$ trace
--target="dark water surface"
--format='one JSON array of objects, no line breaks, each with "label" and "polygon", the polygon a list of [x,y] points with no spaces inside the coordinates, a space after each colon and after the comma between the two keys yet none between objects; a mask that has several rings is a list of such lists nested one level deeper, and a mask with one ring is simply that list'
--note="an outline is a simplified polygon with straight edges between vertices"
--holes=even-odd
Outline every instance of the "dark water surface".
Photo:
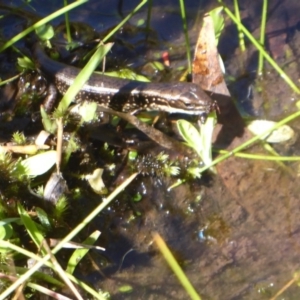
[{"label": "dark water surface", "polygon": [[[299,163],[288,163],[288,172],[276,163],[232,158],[225,164],[221,164],[217,169],[222,173],[222,178],[217,174],[181,186],[169,192],[167,188],[175,181],[168,179],[161,180],[145,177],[133,184],[128,197],[135,189],[143,194],[143,200],[132,206],[117,201],[91,225],[91,230],[99,229],[102,233],[98,244],[106,248],[104,255],[92,252],[93,263],[82,265],[78,275],[100,289],[109,291],[113,299],[184,299],[188,298],[152,242],[152,232],[158,232],[166,241],[199,294],[205,299],[268,299],[293,277],[294,272],[299,270],[300,238],[300,204]],[[262,80],[256,80],[257,55],[250,44],[244,56],[239,53],[235,27],[227,21],[225,31],[220,41],[220,52],[224,60],[228,75],[234,76],[235,82],[229,81],[230,90],[243,114],[257,118],[279,119],[296,110],[295,103],[297,99],[285,82],[269,66]],[[128,54],[135,58],[130,64],[156,59],[163,51],[170,51],[172,67],[185,65],[184,40],[177,1],[153,1],[151,27],[156,35],[155,43],[143,44],[143,33],[128,34],[130,42],[140,45]],[[300,4],[296,1],[269,1],[269,16],[267,28],[267,42],[270,52],[296,83],[299,78],[299,36],[298,28]],[[122,8],[119,1],[104,1],[91,1],[70,14],[71,19],[89,24],[99,32],[116,25],[139,1],[124,1]],[[213,1],[192,1],[186,1],[189,20],[189,28],[192,44],[196,41],[203,12],[218,4]],[[241,14],[246,25],[258,38],[261,2],[247,5],[241,4]],[[32,5],[41,17],[55,10],[60,1],[31,1]],[[299,154],[299,140],[289,144],[275,147],[282,155]],[[300,299],[300,290],[293,285],[280,299]],[[130,24],[135,25],[145,18],[147,12],[145,8],[131,19]],[[130,285],[133,289],[131,293],[123,294],[117,290],[124,285]],[[262,148],[258,147],[249,151],[264,153]],[[294,121],[293,128],[298,131],[299,123]],[[89,208],[89,203],[83,203],[81,207]],[[134,212],[140,212],[138,218]]]}]

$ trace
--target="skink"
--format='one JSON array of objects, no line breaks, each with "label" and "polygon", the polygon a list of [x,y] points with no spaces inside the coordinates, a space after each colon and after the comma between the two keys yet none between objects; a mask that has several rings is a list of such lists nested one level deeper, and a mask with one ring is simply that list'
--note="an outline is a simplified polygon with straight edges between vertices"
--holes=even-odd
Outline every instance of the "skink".
[{"label": "skink", "polygon": [[[100,74],[94,73],[84,85],[76,97],[75,102],[88,101],[95,101],[101,106],[113,109],[120,112],[133,113],[144,110],[151,111],[162,111],[170,113],[180,113],[199,116],[201,121],[205,121],[208,113],[215,109],[215,104],[209,96],[197,85],[193,83],[180,82],[172,83],[148,83],[112,77]],[[39,66],[39,69],[47,75],[52,77],[57,88],[61,94],[65,94],[67,90],[74,80],[80,71],[80,69],[51,59],[45,52],[44,48],[38,43],[34,47],[34,56]]]}]

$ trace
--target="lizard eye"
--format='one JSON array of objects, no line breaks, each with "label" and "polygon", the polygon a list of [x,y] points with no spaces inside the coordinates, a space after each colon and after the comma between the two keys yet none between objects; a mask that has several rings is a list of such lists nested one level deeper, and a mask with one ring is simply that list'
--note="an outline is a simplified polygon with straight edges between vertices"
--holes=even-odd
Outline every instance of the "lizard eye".
[{"label": "lizard eye", "polygon": [[183,101],[186,104],[184,105],[189,105],[193,100],[194,102],[194,94],[189,92],[183,92],[185,93],[181,93],[179,96],[179,99]]},{"label": "lizard eye", "polygon": [[187,102],[183,102],[184,106],[188,109],[193,109],[195,106],[193,103]]}]

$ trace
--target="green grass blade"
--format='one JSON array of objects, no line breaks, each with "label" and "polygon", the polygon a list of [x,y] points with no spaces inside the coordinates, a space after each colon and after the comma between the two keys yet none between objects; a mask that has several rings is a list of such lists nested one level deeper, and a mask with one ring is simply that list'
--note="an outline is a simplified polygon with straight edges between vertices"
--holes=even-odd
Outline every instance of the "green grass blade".
[{"label": "green grass blade", "polygon": [[239,41],[240,48],[243,53],[246,50],[245,47],[244,35],[240,28],[241,20],[240,16],[240,12],[238,2],[238,0],[234,0],[233,3],[234,3],[234,7],[235,15],[238,21],[237,26]]},{"label": "green grass blade", "polygon": [[[291,156],[293,157],[287,156],[273,156],[262,154],[258,154],[240,153],[234,153],[233,155],[237,157],[248,159],[257,160],[261,160],[280,161],[298,161],[300,160],[300,156]],[[217,150],[213,152],[216,152],[222,154],[227,154],[231,153],[231,152],[224,150]]]},{"label": "green grass blade", "polygon": [[[52,263],[29,251],[25,249],[11,243],[7,241],[1,241],[0,239],[0,247],[1,247],[13,250],[36,261],[40,263],[41,262],[40,266],[45,265],[50,268],[54,269],[54,267]],[[99,300],[105,300],[105,298],[98,292],[97,292],[83,282],[74,277],[73,275],[66,273],[66,274],[70,280],[71,280],[78,285],[83,289]],[[21,276],[18,280],[24,282],[30,279],[32,275],[37,278],[44,279],[48,281],[44,276],[41,277],[39,272],[35,273],[37,270],[33,271],[35,272],[28,272],[28,271]],[[12,287],[10,287],[2,293],[0,296],[0,300],[6,299],[6,296],[2,296],[5,295],[9,295],[6,291]],[[58,285],[57,279],[54,283],[50,281],[51,284],[55,284]],[[10,291],[7,292],[12,293],[14,290]],[[31,269],[36,268],[34,265]],[[17,269],[18,271],[18,267],[16,267]],[[61,282],[58,283],[62,284]]]},{"label": "green grass blade", "polygon": [[225,25],[225,21],[223,15],[223,7],[221,6],[222,7],[218,7],[210,11],[209,14],[212,19],[214,28],[214,32],[216,41],[216,44],[218,44],[220,36],[223,31]]},{"label": "green grass blade", "polygon": [[146,26],[146,40],[148,39],[151,29],[150,24],[151,20],[151,16],[153,4],[153,0],[149,0],[147,1],[148,3],[147,17]]},{"label": "green grass blade", "polygon": [[[34,273],[31,279],[34,281],[42,281],[48,283],[57,287],[63,288],[66,285],[52,276],[54,275],[49,275],[44,273],[41,271],[36,271],[38,272]],[[25,273],[28,269],[24,267],[22,267],[14,266],[16,273],[20,276]],[[0,264],[0,270],[8,273],[11,272],[11,266]],[[15,251],[19,254],[21,254],[22,253],[18,250],[23,250],[23,248],[18,248],[20,247],[16,246],[18,251]],[[7,248],[11,248],[9,246],[12,245],[14,245],[7,242],[8,244],[9,245]],[[35,260],[34,258],[31,259]]]},{"label": "green grass blade", "polygon": [[39,27],[47,23],[53,19],[78,6],[83,4],[87,2],[89,0],[79,0],[53,13],[39,21],[34,24],[15,36],[7,42],[3,44],[0,48],[0,52],[4,51],[6,49],[11,46],[16,42],[23,38],[30,33]]},{"label": "green grass blade", "polygon": [[191,299],[196,300],[201,300],[201,297],[200,297],[179,265],[169,249],[163,240],[158,233],[154,233],[154,240],[159,248],[159,249],[170,267],[182,285],[189,295]]},{"label": "green grass blade", "polygon": [[[260,39],[260,43],[263,47],[265,43],[265,34],[266,28],[267,12],[268,0],[263,0],[262,18],[261,23]],[[261,52],[259,52],[258,70],[258,75],[261,75],[263,71],[263,56]]]},{"label": "green grass blade", "polygon": [[105,43],[108,40],[126,23],[140,8],[148,2],[148,0],[143,0],[140,4],[133,9],[128,16],[123,19],[108,35],[104,37],[102,41]]},{"label": "green grass blade", "polygon": [[[18,204],[18,211],[21,219],[28,233],[35,244],[36,244],[37,248],[40,248],[44,239],[44,237],[40,231],[38,229],[35,222],[31,219],[21,204]],[[41,250],[43,254],[47,254],[46,250],[42,248]]]},{"label": "green grass blade", "polygon": [[233,155],[245,149],[261,139],[263,136],[267,135],[272,131],[277,129],[281,126],[284,125],[293,120],[300,117],[300,111],[297,111],[297,112],[291,115],[276,123],[273,127],[266,131],[250,139],[244,143],[237,147],[231,151],[215,159],[211,164],[212,165],[205,166],[199,170],[201,173],[213,166]]},{"label": "green grass blade", "polygon": [[185,39],[187,55],[188,67],[188,73],[191,74],[192,74],[192,66],[191,51],[188,34],[187,23],[186,18],[186,14],[184,0],[179,0],[181,16],[182,20],[183,28]]},{"label": "green grass blade", "polygon": [[63,97],[59,104],[57,111],[63,115],[64,113],[72,102],[77,94],[94,71],[97,67],[103,58],[111,48],[113,44],[109,43],[105,45],[98,48],[91,58],[75,79],[73,83],[69,88],[66,93]]},{"label": "green grass blade", "polygon": [[[41,294],[43,294],[45,298],[50,298],[55,297],[56,299],[65,300],[70,300],[72,299],[61,294],[51,290],[47,288],[46,287],[36,283],[28,282],[27,285],[29,287],[33,290],[37,291]],[[43,296],[40,296],[40,298],[43,298]]]},{"label": "green grass blade", "polygon": [[[115,189],[106,199],[87,216],[78,226],[74,229],[59,243],[56,246],[52,251],[53,254],[57,253],[63,246],[67,242],[68,242],[78,234],[84,227],[88,225],[91,220],[99,214],[118,194],[122,191],[134,180],[138,173],[134,173]],[[0,295],[0,300],[2,300],[9,296],[18,286],[24,282],[36,271],[50,259],[50,255],[48,254],[41,259],[21,277],[14,282],[4,291]],[[0,245],[5,242],[0,240]]]},{"label": "green grass blade", "polygon": [[[65,14],[65,19],[66,35],[68,43],[71,43],[72,41],[70,26],[69,15],[67,11]],[[66,0],[64,0],[64,6],[66,7],[68,5],[68,1]]]},{"label": "green grass blade", "polygon": [[222,0],[218,0],[218,2],[222,4],[224,8],[224,10],[227,14],[233,21],[234,23],[239,24],[241,30],[258,50],[258,51],[262,53],[263,56],[270,64],[279,74],[288,85],[292,88],[294,92],[300,94],[300,89],[279,66],[271,57],[260,44],[253,36],[243,25],[243,24],[239,23],[237,19],[232,13],[226,6],[223,2]]},{"label": "green grass blade", "polygon": [[[90,249],[85,248],[81,248],[74,251],[69,260],[67,265],[66,272],[72,275],[75,269],[78,264],[88,252]],[[87,245],[93,245],[96,241],[100,235],[102,233],[99,231],[95,231],[85,240],[81,243]]]}]

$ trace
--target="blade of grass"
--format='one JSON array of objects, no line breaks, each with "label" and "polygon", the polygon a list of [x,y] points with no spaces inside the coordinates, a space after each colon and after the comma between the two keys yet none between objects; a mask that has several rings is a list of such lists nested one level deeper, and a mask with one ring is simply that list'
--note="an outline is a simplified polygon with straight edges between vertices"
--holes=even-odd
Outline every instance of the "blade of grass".
[{"label": "blade of grass", "polygon": [[[296,171],[292,169],[289,165],[288,167],[284,162],[289,161],[296,161],[300,160],[300,157],[296,157],[286,156],[284,157],[277,153],[273,147],[271,145],[264,141],[260,141],[260,143],[264,149],[268,152],[269,155],[265,154],[256,154],[238,153],[234,155],[237,157],[242,157],[247,159],[264,160],[268,160],[276,162],[277,165],[286,172],[292,177],[296,175]],[[239,155],[242,154],[242,156]],[[243,155],[246,154],[245,156]]]},{"label": "blade of grass", "polygon": [[181,16],[183,27],[184,34],[185,38],[186,48],[187,53],[188,69],[189,74],[192,74],[192,67],[191,50],[189,40],[187,27],[186,14],[184,0],[179,0]]},{"label": "blade of grass", "polygon": [[[74,271],[76,267],[83,258],[88,252],[91,249],[84,248],[82,249],[78,249],[74,251],[69,260],[67,265],[66,272],[73,274]],[[101,234],[100,231],[96,230],[98,231],[93,232],[87,239],[83,241],[83,244],[89,245],[93,245]]]},{"label": "blade of grass", "polygon": [[[71,43],[72,40],[70,26],[69,15],[67,11],[65,14],[65,18],[66,34],[68,43]],[[68,1],[66,0],[64,0],[64,6],[65,8],[68,4]]]},{"label": "blade of grass", "polygon": [[64,115],[69,106],[72,102],[77,94],[86,82],[97,67],[103,58],[111,48],[113,44],[109,43],[101,47],[99,47],[75,79],[73,83],[69,88],[66,93],[63,97],[58,106],[57,110],[59,114]]},{"label": "blade of grass", "polygon": [[[37,248],[40,248],[44,239],[44,237],[40,231],[37,227],[35,222],[31,219],[21,204],[19,203],[17,207],[18,208],[18,212],[23,223],[27,231],[31,238],[34,242],[36,244]],[[43,248],[41,248],[41,250],[43,254],[47,254],[47,251]]]},{"label": "blade of grass", "polygon": [[297,284],[298,279],[299,281],[299,276],[296,272],[296,274],[294,274],[294,278],[284,285],[270,300],[274,300],[278,299],[279,296],[283,293],[291,286],[296,283]]},{"label": "blade of grass", "polygon": [[184,273],[174,257],[164,241],[158,233],[155,233],[153,236],[155,242],[168,264],[186,291],[189,295],[191,299],[196,300],[201,300],[201,298],[196,291]]},{"label": "blade of grass", "polygon": [[214,150],[214,152],[221,154],[231,154],[234,156],[242,158],[257,160],[261,160],[280,161],[298,161],[300,160],[300,156],[288,157],[290,156],[273,156],[261,154],[257,154],[241,153],[234,153],[224,150]]},{"label": "blade of grass", "polygon": [[[33,281],[41,281],[46,282],[50,284],[54,285],[59,288],[62,288],[66,285],[52,276],[54,275],[48,275],[40,271],[37,271],[32,277]],[[14,266],[15,270],[19,276],[24,273],[28,270],[27,268],[23,267]],[[8,273],[11,272],[11,267],[6,265],[0,264],[0,269],[1,271],[5,271],[6,274],[10,274]],[[19,253],[21,252],[17,251],[19,255]],[[6,248],[10,248],[9,246]],[[48,263],[49,265],[50,267],[50,263]]]},{"label": "blade of grass", "polygon": [[[63,114],[69,106],[81,88],[102,60],[103,58],[111,48],[113,44],[109,43],[98,48],[89,61],[81,71],[76,78],[73,83],[68,90],[59,104],[57,111]],[[132,11],[128,16],[111,31],[107,36],[103,38],[102,43],[104,43],[121,27],[148,1],[144,0],[134,9]]]},{"label": "blade of grass", "polygon": [[287,84],[291,87],[293,91],[299,94],[300,94],[300,89],[278,65],[265,50],[260,44],[253,36],[243,25],[243,24],[239,23],[237,19],[232,13],[228,7],[224,4],[222,0],[218,0],[219,3],[223,6],[224,10],[227,14],[233,21],[234,23],[239,24],[241,30],[253,44],[263,56],[270,64],[279,74]]},{"label": "blade of grass", "polygon": [[[267,12],[268,0],[264,0],[263,2],[262,17],[261,24],[260,39],[260,43],[263,47],[265,43],[266,19],[267,19]],[[258,75],[262,75],[263,69],[263,55],[260,51],[259,53],[258,70]]]},{"label": "blade of grass", "polygon": [[238,0],[234,0],[234,9],[235,15],[238,21],[237,26],[239,42],[240,48],[243,53],[246,50],[245,47],[244,35],[240,28],[240,25],[238,24],[241,24],[240,12],[238,2]]},{"label": "blade of grass", "polygon": [[35,283],[28,283],[27,286],[45,295],[47,295],[52,298],[52,297],[61,300],[72,300],[72,299],[56,292],[52,290],[46,288],[42,286]]},{"label": "blade of grass", "polygon": [[[39,256],[27,250],[16,245],[12,244],[8,241],[0,240],[0,246],[9,249],[13,250],[38,262],[40,262],[44,259]],[[95,299],[104,300],[106,300],[99,293],[93,290],[93,289],[83,282],[74,277],[73,275],[66,273],[68,277],[69,278],[83,289],[95,297]],[[28,272],[21,275],[23,276],[19,277],[22,278],[23,283],[24,282],[30,279],[32,275],[35,277],[36,273],[33,275],[33,273],[28,275]],[[52,263],[48,261],[44,261],[41,265],[45,265],[50,268],[54,269],[54,267]],[[1,300],[5,299],[5,297],[3,298],[1,294],[0,297]],[[38,277],[41,279],[46,280],[46,278],[42,277]],[[54,283],[50,282],[52,284],[56,284],[58,283]],[[39,272],[38,272],[39,275],[41,273]]]},{"label": "blade of grass", "polygon": [[61,266],[57,261],[55,257],[51,252],[51,250],[46,241],[45,239],[43,242],[43,248],[46,249],[46,250],[49,255],[53,265],[56,272],[61,278],[69,288],[72,293],[73,291],[73,293],[76,298],[76,299],[83,300],[83,299],[79,292],[71,281],[67,276],[65,271],[63,270]]},{"label": "blade of grass", "polygon": [[0,52],[4,51],[6,49],[14,44],[14,43],[23,38],[30,33],[39,27],[47,23],[53,19],[78,6],[83,4],[87,2],[89,0],[79,0],[53,13],[39,21],[34,24],[15,36],[7,42],[3,44],[0,48]]},{"label": "blade of grass", "polygon": [[[115,189],[99,206],[94,209],[91,213],[58,244],[52,251],[53,255],[56,253],[63,247],[64,243],[68,242],[78,234],[84,227],[88,225],[91,220],[99,214],[114,198],[134,180],[138,173],[134,173]],[[4,291],[0,295],[0,300],[3,300],[13,292],[14,292],[17,287],[24,282],[47,261],[50,259],[50,255],[48,253],[40,260],[29,270],[21,277],[17,280]],[[0,245],[5,241],[0,241]]]},{"label": "blade of grass", "polygon": [[19,78],[21,74],[21,73],[17,75],[9,78],[6,80],[4,80],[0,82],[0,86],[3,86],[10,82],[11,82]]},{"label": "blade of grass", "polygon": [[[284,161],[279,160],[275,160],[275,161],[279,167],[289,174],[289,175],[294,176],[296,175],[296,170],[292,170],[294,169],[290,167],[285,164]],[[264,149],[268,152],[270,156],[279,157],[283,157],[278,153],[277,153],[273,147],[271,145],[264,141],[261,141],[261,143]],[[295,157],[294,155],[293,158]]]},{"label": "blade of grass", "polygon": [[291,121],[299,117],[300,117],[300,111],[297,112],[291,115],[276,123],[273,127],[259,135],[256,136],[250,139],[244,143],[234,149],[230,152],[228,152],[225,154],[217,158],[209,165],[207,165],[200,169],[201,173],[208,169],[212,166],[215,165],[229,157],[244,149],[245,149],[262,138],[264,136],[268,134],[272,131],[275,130],[281,126],[286,124]]},{"label": "blade of grass", "polygon": [[133,9],[128,16],[123,19],[113,30],[109,32],[109,34],[104,37],[102,41],[104,43],[116,33],[131,17],[144,5],[149,1],[147,0],[143,0],[140,4]]},{"label": "blade of grass", "polygon": [[151,28],[150,27],[151,16],[153,3],[153,0],[149,0],[147,1],[148,3],[147,15],[146,28],[146,39],[147,41],[150,33]]}]

